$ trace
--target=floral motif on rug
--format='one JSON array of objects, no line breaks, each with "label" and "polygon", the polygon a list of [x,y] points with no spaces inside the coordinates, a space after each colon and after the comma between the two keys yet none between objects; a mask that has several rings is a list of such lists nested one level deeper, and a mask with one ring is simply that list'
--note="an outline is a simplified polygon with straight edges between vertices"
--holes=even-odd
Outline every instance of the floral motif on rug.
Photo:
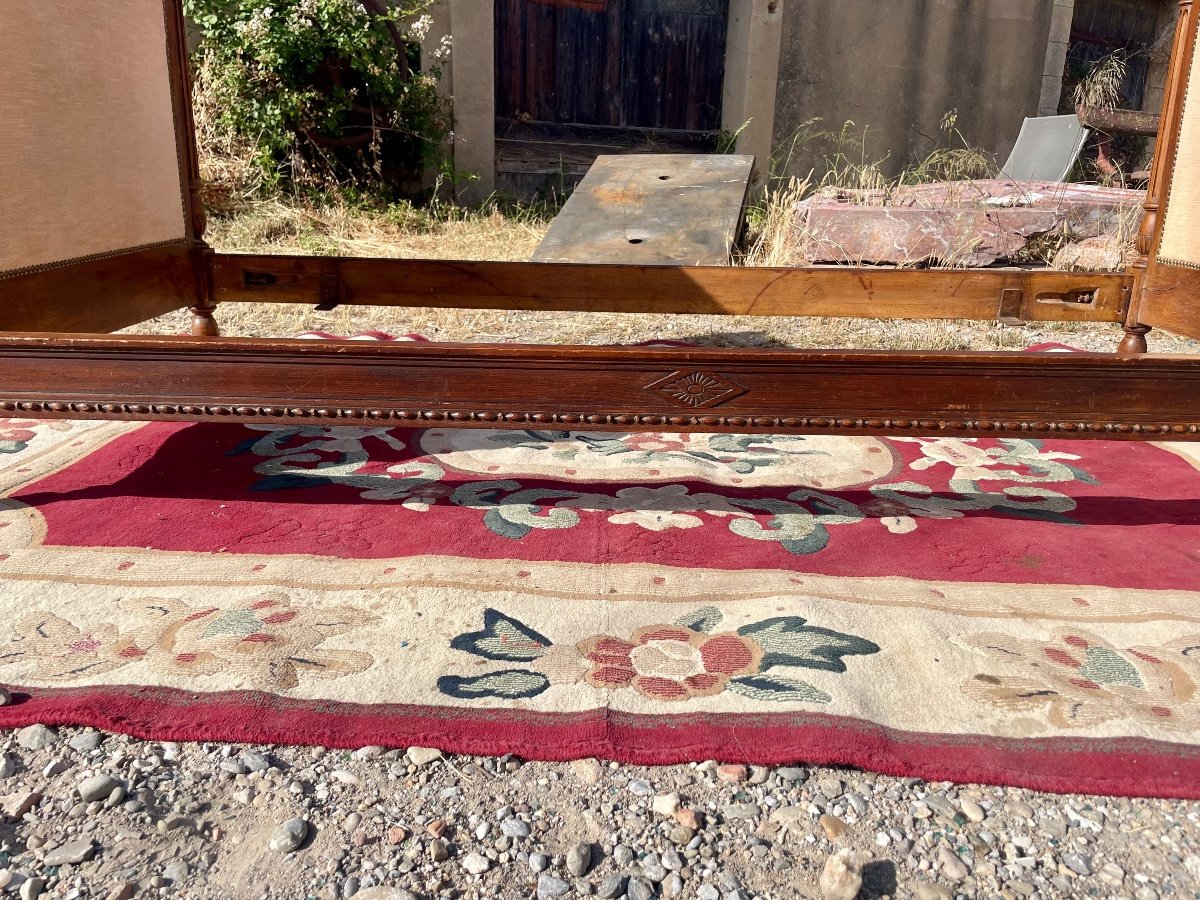
[{"label": "floral motif on rug", "polygon": [[1200,459],[1191,446],[1000,439],[757,436],[60,422],[0,419],[0,674],[18,702],[0,710],[0,723],[81,722],[158,738],[308,742],[334,746],[430,744],[466,752],[513,752],[544,759],[593,755],[649,763],[715,757],[732,761],[846,763],[902,774],[1117,793],[1200,795]]}]

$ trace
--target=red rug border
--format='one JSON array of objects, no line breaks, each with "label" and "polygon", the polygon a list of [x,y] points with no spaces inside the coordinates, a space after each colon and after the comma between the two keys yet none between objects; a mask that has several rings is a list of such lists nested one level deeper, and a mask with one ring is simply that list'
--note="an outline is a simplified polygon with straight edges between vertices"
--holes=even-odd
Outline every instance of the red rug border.
[{"label": "red rug border", "polygon": [[899,777],[918,776],[929,782],[982,783],[1060,793],[1200,800],[1200,747],[1134,738],[1107,739],[1062,737],[1020,739],[908,732],[858,720],[813,713],[647,715],[600,709],[578,714],[395,704],[365,705],[325,701],[300,701],[259,692],[198,693],[166,687],[99,686],[79,689],[11,689],[14,704],[0,708],[0,728],[14,728],[32,724],[90,726],[147,740],[323,746],[335,750],[374,745],[389,747],[426,746],[469,755],[514,755],[527,760],[565,761],[591,756],[633,765],[673,765],[704,759],[763,765],[845,765]]}]

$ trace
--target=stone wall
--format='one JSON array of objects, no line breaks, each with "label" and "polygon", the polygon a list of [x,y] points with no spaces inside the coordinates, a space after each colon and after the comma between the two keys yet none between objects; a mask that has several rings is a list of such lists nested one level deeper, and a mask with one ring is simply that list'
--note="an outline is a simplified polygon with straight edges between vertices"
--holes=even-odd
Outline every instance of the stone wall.
[{"label": "stone wall", "polygon": [[[821,117],[823,128],[836,131],[849,119],[859,134],[866,128],[868,158],[889,157],[884,169],[891,175],[927,153],[940,137],[939,122],[947,110],[958,109],[958,127],[970,143],[996,154],[1002,164],[1012,148],[1024,117],[1037,114],[1054,4],[1051,0],[786,0],[774,130],[776,146],[787,148],[796,129],[813,117]],[[797,176],[822,165],[825,148],[811,144],[795,147],[786,169]]]}]

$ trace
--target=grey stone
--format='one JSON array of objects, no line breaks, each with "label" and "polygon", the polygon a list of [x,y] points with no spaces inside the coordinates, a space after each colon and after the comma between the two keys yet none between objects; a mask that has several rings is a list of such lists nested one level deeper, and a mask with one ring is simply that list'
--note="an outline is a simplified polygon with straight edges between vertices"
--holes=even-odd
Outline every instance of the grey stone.
[{"label": "grey stone", "polygon": [[630,781],[628,785],[629,791],[637,796],[647,796],[653,793],[653,787],[648,781],[637,779]]},{"label": "grey stone", "polygon": [[861,816],[865,815],[868,809],[868,804],[867,800],[857,793],[848,793],[845,798],[846,802],[852,807],[856,815]]},{"label": "grey stone", "polygon": [[1093,872],[1091,861],[1087,856],[1077,853],[1067,853],[1062,855],[1061,862],[1071,870],[1082,876],[1090,876]]},{"label": "grey stone", "polygon": [[666,868],[658,864],[651,864],[643,867],[642,874],[650,881],[656,884],[661,882],[666,878],[668,873]]},{"label": "grey stone", "polygon": [[528,824],[522,820],[513,817],[504,819],[500,824],[500,829],[503,834],[510,838],[524,838],[529,836],[530,832],[530,828]]},{"label": "grey stone", "polygon": [[163,868],[163,876],[172,883],[176,884],[183,881],[190,875],[191,871],[189,864],[183,860],[172,860]]},{"label": "grey stone", "polygon": [[668,836],[669,840],[678,845],[686,845],[692,841],[695,836],[695,830],[682,825],[676,825],[669,831]]},{"label": "grey stone", "polygon": [[19,896],[20,900],[36,900],[42,893],[45,883],[44,879],[37,877],[33,877],[22,883],[19,890]]},{"label": "grey stone", "polygon": [[68,746],[80,753],[89,753],[97,749],[100,745],[103,739],[103,735],[98,731],[93,729],[89,729],[75,736],[69,740]]},{"label": "grey stone", "polygon": [[240,760],[247,770],[253,772],[264,771],[270,768],[272,764],[267,756],[259,751],[247,750],[241,754]]},{"label": "grey stone", "polygon": [[72,841],[62,845],[47,853],[43,861],[44,866],[48,867],[69,864],[77,864],[91,859],[96,851],[97,847],[94,841],[90,839]]},{"label": "grey stone", "polygon": [[107,799],[115,789],[122,787],[121,782],[109,775],[101,774],[84,779],[76,788],[78,794],[83,801],[89,802]]},{"label": "grey stone", "polygon": [[308,823],[299,818],[293,818],[282,823],[277,827],[269,841],[268,848],[273,851],[285,854],[295,851],[304,841],[308,834]]},{"label": "grey stone", "polygon": [[531,853],[528,859],[528,863],[531,870],[536,874],[543,872],[549,867],[550,861],[549,857],[542,853]]},{"label": "grey stone", "polygon": [[776,775],[786,782],[795,783],[801,783],[805,781],[809,778],[809,770],[799,767],[783,767],[775,770]]},{"label": "grey stone", "polygon": [[538,879],[536,892],[538,898],[559,897],[565,895],[570,889],[570,885],[565,881],[548,874],[542,874]]},{"label": "grey stone", "polygon": [[635,856],[634,851],[626,845],[621,844],[614,846],[613,853],[614,860],[618,866],[627,866],[633,863]]},{"label": "grey stone", "polygon": [[758,818],[760,814],[760,809],[756,804],[750,803],[736,803],[723,805],[721,808],[722,815],[728,819],[749,819]]},{"label": "grey stone", "polygon": [[47,748],[59,741],[59,735],[53,730],[40,723],[31,725],[21,729],[17,733],[17,741],[22,747],[34,751],[39,751]]},{"label": "grey stone", "polygon": [[12,756],[8,754],[3,754],[0,758],[0,778],[8,778],[15,774],[17,769],[16,763]]},{"label": "grey stone", "polygon": [[720,900],[720,892],[716,887],[706,884],[700,887],[697,891],[697,896],[698,900]]},{"label": "grey stone", "polygon": [[428,850],[431,859],[435,862],[445,862],[449,857],[449,849],[447,843],[442,839],[436,838],[430,842]]},{"label": "grey stone", "polygon": [[986,811],[976,802],[968,798],[963,798],[959,804],[961,810],[968,820],[975,823],[983,822],[986,817]]},{"label": "grey stone", "polygon": [[469,874],[479,875],[485,873],[491,867],[491,861],[486,857],[476,852],[473,852],[466,855],[462,861],[462,866]]},{"label": "grey stone", "polygon": [[634,876],[629,879],[626,889],[626,894],[629,900],[650,900],[654,897],[655,891],[654,886],[646,879],[638,876]]},{"label": "grey stone", "polygon": [[421,766],[443,757],[442,751],[436,748],[416,747],[409,747],[407,751],[407,757],[414,765]]},{"label": "grey stone", "polygon": [[1015,816],[1026,819],[1032,818],[1034,814],[1034,810],[1029,804],[1022,801],[1011,801],[1006,804],[1010,812]]},{"label": "grey stone", "polygon": [[596,895],[604,900],[614,900],[623,896],[626,892],[627,876],[620,874],[615,874],[607,877],[601,882]]},{"label": "grey stone", "polygon": [[579,843],[572,847],[566,857],[566,867],[569,873],[576,877],[582,877],[591,869],[592,861],[592,845],[588,843]]},{"label": "grey stone", "polygon": [[943,844],[939,847],[938,856],[938,861],[941,865],[942,871],[946,876],[956,881],[962,881],[969,876],[970,870],[962,858],[949,847]]}]

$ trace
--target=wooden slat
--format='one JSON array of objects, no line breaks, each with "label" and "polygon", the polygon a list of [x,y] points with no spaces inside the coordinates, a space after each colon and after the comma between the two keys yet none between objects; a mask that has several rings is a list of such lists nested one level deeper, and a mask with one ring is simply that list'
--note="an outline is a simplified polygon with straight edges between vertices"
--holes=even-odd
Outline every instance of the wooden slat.
[{"label": "wooden slat", "polygon": [[599,155],[551,225],[531,259],[542,262],[631,263],[646,265],[728,265],[742,223],[754,158],[748,155],[656,154]]},{"label": "wooden slat", "polygon": [[[670,267],[267,256],[217,254],[214,258],[214,282],[217,300],[319,304],[328,301],[362,305],[495,309],[889,318],[953,318],[990,320],[1000,317],[1006,291],[1021,291],[1007,314],[1028,321],[1123,321],[1131,279],[1117,273],[1072,273],[1002,269],[943,271],[837,268]],[[1051,299],[1075,291],[1096,291],[1094,303],[1062,303]]]},{"label": "wooden slat", "polygon": [[591,430],[997,435],[1200,440],[1200,357],[1076,354],[875,352],[558,347],[242,339],[35,335],[0,337],[0,413],[55,417],[291,422],[443,422],[470,427],[560,427]]}]

